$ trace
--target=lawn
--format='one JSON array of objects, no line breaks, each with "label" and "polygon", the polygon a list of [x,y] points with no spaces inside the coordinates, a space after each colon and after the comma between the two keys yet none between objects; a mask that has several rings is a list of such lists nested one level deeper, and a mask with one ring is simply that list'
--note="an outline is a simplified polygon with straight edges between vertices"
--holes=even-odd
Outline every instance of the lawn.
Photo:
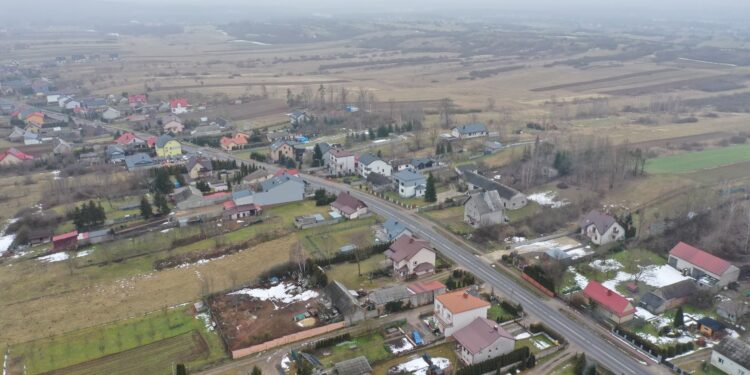
[{"label": "lawn", "polygon": [[[204,365],[226,357],[218,335],[206,329],[204,322],[188,313],[185,307],[151,313],[146,316],[75,331],[62,335],[11,346],[11,368],[20,369],[24,367],[27,374],[38,374],[71,366],[86,368],[90,371],[93,363],[86,363],[109,355],[108,361],[95,361],[100,370],[107,368],[107,362],[112,359],[117,363],[144,364],[151,369],[159,368],[156,373],[169,374],[169,363],[187,359],[192,366]],[[148,350],[135,350],[148,344]],[[69,373],[84,373],[71,368]],[[197,351],[197,356],[184,355]]]},{"label": "lawn", "polygon": [[493,321],[498,321],[503,322],[514,319],[514,316],[506,311],[498,304],[493,304],[488,311],[488,315],[487,318]]},{"label": "lawn", "polygon": [[474,228],[467,224],[463,221],[464,207],[460,206],[456,207],[452,207],[439,210],[435,210],[424,212],[423,215],[454,233],[459,234],[464,234],[473,232]]},{"label": "lawn", "polygon": [[505,213],[511,223],[514,223],[537,214],[541,209],[540,205],[537,203],[529,200],[527,205],[519,209],[513,210],[506,210]]},{"label": "lawn", "polygon": [[349,220],[334,225],[318,227],[305,230],[300,233],[300,237],[307,252],[313,256],[320,258],[324,258],[334,256],[342,246],[354,243],[356,238],[361,237],[366,239],[368,243],[373,243],[374,235],[371,227],[376,221],[375,216],[363,219]]},{"label": "lawn", "polygon": [[455,343],[450,342],[422,350],[420,350],[413,354],[399,357],[373,364],[373,374],[386,374],[389,368],[405,362],[417,356],[421,356],[422,354],[427,353],[433,358],[446,358],[450,361],[454,374],[457,367],[458,359],[455,349]]},{"label": "lawn", "polygon": [[610,258],[619,261],[623,266],[622,272],[634,273],[638,272],[638,266],[659,265],[663,265],[667,263],[667,259],[652,251],[638,248],[623,251],[613,254]]},{"label": "lawn", "polygon": [[331,365],[334,363],[359,356],[365,356],[371,362],[384,360],[392,356],[386,349],[384,344],[385,339],[380,332],[374,332],[369,334],[353,338],[351,341],[344,342],[330,348],[326,348],[319,351],[319,359],[326,365]]},{"label": "lawn", "polygon": [[528,347],[533,355],[543,350],[557,345],[545,334],[535,334],[529,338],[518,340],[516,341],[515,348],[518,349],[524,347]]},{"label": "lawn", "polygon": [[[424,206],[430,204],[425,201],[423,197],[417,198],[404,198],[400,197],[398,193],[394,191],[386,191],[384,194],[386,199],[408,205],[412,205],[418,207]],[[438,191],[439,193],[439,188]]]},{"label": "lawn", "polygon": [[708,169],[748,161],[750,161],[750,145],[736,145],[726,147],[666,156],[650,159],[646,162],[646,171],[650,173],[682,173],[702,169]]},{"label": "lawn", "polygon": [[380,264],[385,258],[381,255],[374,255],[367,259],[360,262],[362,277],[358,273],[358,267],[356,262],[348,263],[343,263],[332,266],[326,273],[329,280],[337,280],[343,283],[344,285],[353,290],[364,288],[369,289],[381,287],[393,282],[393,279],[386,277],[371,279],[368,276],[370,272],[377,270]]}]

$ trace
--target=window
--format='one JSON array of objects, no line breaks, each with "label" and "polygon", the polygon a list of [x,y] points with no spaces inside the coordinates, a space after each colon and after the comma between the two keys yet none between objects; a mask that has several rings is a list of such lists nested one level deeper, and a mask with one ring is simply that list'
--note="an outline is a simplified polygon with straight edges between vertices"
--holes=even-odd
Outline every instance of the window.
[{"label": "window", "polygon": [[719,363],[721,364],[725,363],[724,362],[723,358],[719,357],[718,360]]}]

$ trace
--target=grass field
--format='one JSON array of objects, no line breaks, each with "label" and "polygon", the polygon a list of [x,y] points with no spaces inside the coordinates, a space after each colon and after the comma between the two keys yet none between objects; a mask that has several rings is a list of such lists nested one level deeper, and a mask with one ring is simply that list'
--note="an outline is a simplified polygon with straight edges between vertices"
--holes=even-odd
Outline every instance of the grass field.
[{"label": "grass field", "polygon": [[360,262],[362,277],[358,273],[358,267],[356,262],[348,263],[342,263],[331,267],[327,274],[329,280],[337,280],[341,282],[349,288],[353,290],[364,288],[370,289],[380,287],[394,282],[394,279],[387,277],[374,279],[370,279],[368,275],[369,273],[378,269],[380,263],[384,261],[385,257],[381,255],[374,255],[367,259]]},{"label": "grass field", "polygon": [[324,351],[330,355],[320,355],[319,358],[325,365],[331,365],[334,363],[359,356],[366,356],[370,362],[380,361],[389,358],[391,354],[386,349],[384,345],[385,339],[380,332],[374,332],[366,335],[356,337],[351,340],[337,345],[331,348],[326,348]]},{"label": "grass field", "polygon": [[184,361],[196,367],[224,358],[225,354],[218,335],[206,329],[204,322],[190,315],[184,307],[151,313],[141,318],[137,318],[71,332],[63,335],[11,346],[11,374],[25,366],[26,374],[38,374],[61,369],[57,374],[113,373],[106,369],[121,369],[123,364],[141,373],[170,374],[169,363]]},{"label": "grass field", "polygon": [[459,234],[464,234],[473,232],[474,228],[467,224],[463,221],[464,209],[462,206],[457,207],[452,207],[439,210],[435,210],[424,212],[423,215],[434,221],[452,232]]},{"label": "grass field", "polygon": [[682,154],[672,155],[650,159],[646,162],[646,171],[650,173],[682,173],[696,170],[714,168],[742,162],[750,161],[750,145],[735,145],[726,147]]},{"label": "grass field", "polygon": [[369,243],[373,243],[374,239],[373,229],[370,227],[376,223],[376,217],[370,217],[365,219],[349,220],[334,225],[318,227],[305,230],[300,233],[300,237],[305,248],[309,254],[316,257],[323,258],[332,256],[336,254],[342,246],[353,243],[354,239],[360,236],[366,238]]},{"label": "grass field", "polygon": [[506,321],[511,320],[515,317],[506,311],[498,304],[493,304],[488,311],[487,318],[493,321],[505,322]]}]

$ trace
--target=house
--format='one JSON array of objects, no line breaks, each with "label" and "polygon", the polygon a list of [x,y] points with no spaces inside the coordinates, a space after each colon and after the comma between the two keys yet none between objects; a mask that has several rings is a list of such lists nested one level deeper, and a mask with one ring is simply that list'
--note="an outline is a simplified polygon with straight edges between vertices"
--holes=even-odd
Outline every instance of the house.
[{"label": "house", "polygon": [[68,142],[64,140],[58,138],[56,142],[57,143],[54,147],[53,150],[53,154],[58,155],[64,155],[71,154],[73,151],[73,146]]},{"label": "house", "polygon": [[456,350],[460,359],[467,365],[477,364],[490,359],[509,353],[515,349],[515,337],[509,333],[503,328],[496,323],[484,317],[477,317],[469,324],[453,333],[453,337],[457,343]]},{"label": "house", "polygon": [[289,119],[292,126],[299,126],[304,124],[310,121],[311,119],[309,115],[304,111],[296,111],[288,114]]},{"label": "house", "polygon": [[152,167],[156,165],[155,161],[146,153],[138,153],[124,157],[124,161],[128,170],[131,171],[139,169],[148,168]]},{"label": "house", "polygon": [[19,143],[24,141],[24,136],[26,132],[25,130],[16,126],[14,126],[12,132],[9,134],[8,138],[10,142]]},{"label": "house", "polygon": [[481,137],[484,137],[489,135],[486,125],[482,123],[470,123],[452,129],[451,134],[454,138],[465,139]]},{"label": "house", "polygon": [[411,160],[409,165],[413,168],[417,170],[421,170],[433,167],[435,162],[431,159],[427,158],[415,158]]},{"label": "house", "polygon": [[368,213],[368,208],[366,204],[360,200],[354,197],[348,192],[340,192],[335,201],[331,203],[331,209],[336,212],[337,212],[346,218],[352,220]]},{"label": "house", "polygon": [[103,109],[103,108],[107,106],[107,100],[104,98],[83,98],[80,102],[82,108],[87,111],[99,111]]},{"label": "house", "polygon": [[109,122],[118,119],[121,115],[120,111],[110,107],[108,107],[101,115],[102,119]]},{"label": "house", "polygon": [[130,132],[125,132],[118,137],[115,141],[116,144],[121,146],[136,147],[142,147],[146,146],[146,142],[142,139],[138,137],[134,134]]},{"label": "house", "polygon": [[223,149],[227,151],[244,148],[248,144],[248,140],[249,136],[243,133],[236,133],[233,137],[229,137],[223,136],[220,140],[220,144]]},{"label": "house", "polygon": [[747,301],[741,300],[731,299],[720,302],[717,307],[716,310],[717,315],[732,324],[736,325],[743,321],[746,316],[750,313],[750,305]]},{"label": "house", "polygon": [[423,197],[425,193],[427,180],[425,176],[411,169],[406,169],[393,174],[393,178],[396,189],[398,192],[400,197],[404,198]]},{"label": "house", "polygon": [[616,241],[622,240],[625,235],[625,230],[617,221],[613,216],[601,212],[597,210],[592,210],[582,218],[579,224],[580,228],[580,234],[587,237],[593,243],[599,245],[604,245]]},{"label": "house", "polygon": [[484,143],[484,153],[485,155],[489,155],[494,154],[502,150],[503,146],[501,142],[497,141],[488,141]]},{"label": "house", "polygon": [[263,169],[259,169],[242,178],[242,185],[253,185],[269,179],[275,177],[267,171]]},{"label": "house", "polygon": [[213,169],[211,160],[201,156],[194,156],[187,160],[186,167],[187,173],[190,178],[194,180],[202,178],[208,178],[212,176]]},{"label": "house", "polygon": [[34,112],[30,114],[25,118],[26,123],[35,125],[40,127],[44,125],[45,121],[45,116],[43,113],[39,112]]},{"label": "house", "polygon": [[750,345],[741,339],[730,337],[725,337],[718,345],[714,346],[710,359],[710,363],[719,370],[726,374],[737,375],[743,375],[750,374]]},{"label": "house", "polygon": [[0,166],[8,166],[17,165],[27,161],[34,160],[33,156],[27,154],[15,148],[11,148],[7,150],[0,153]]},{"label": "house", "polygon": [[367,175],[366,181],[374,190],[379,192],[385,190],[393,185],[393,183],[390,178],[380,174],[373,172]]},{"label": "house", "polygon": [[370,292],[367,297],[367,301],[368,309],[375,309],[380,315],[388,313],[386,306],[390,303],[399,302],[404,306],[411,307],[416,307],[428,305],[434,302],[435,297],[442,294],[446,291],[445,285],[438,281],[431,281],[427,282],[417,282],[407,285],[401,284],[377,289]]},{"label": "house", "polygon": [[28,237],[29,241],[28,244],[32,245],[42,244],[50,242],[53,236],[52,230],[43,228],[33,228],[29,230]]},{"label": "house", "polygon": [[293,140],[294,136],[288,132],[286,131],[273,131],[275,132],[270,132],[266,133],[266,136],[269,142],[273,143],[280,140]]},{"label": "house", "polygon": [[283,159],[290,159],[294,160],[295,156],[295,152],[294,148],[295,142],[287,140],[280,140],[271,144],[271,161],[276,162]]},{"label": "house", "polygon": [[418,277],[427,274],[433,273],[435,268],[435,252],[431,249],[431,244],[427,241],[415,238],[410,235],[404,235],[396,239],[385,252],[385,256],[391,261],[395,277],[404,278],[414,275]]},{"label": "house", "polygon": [[445,337],[451,336],[456,332],[462,329],[470,324],[478,318],[486,318],[489,309],[492,304],[476,296],[469,289],[463,289],[439,295],[435,297],[434,312],[437,328]]},{"label": "house", "polygon": [[351,325],[365,319],[366,313],[357,300],[350,292],[348,288],[338,281],[334,280],[321,290],[330,302],[330,306],[335,308],[344,318],[344,320],[347,325]]},{"label": "house", "polygon": [[477,190],[488,191],[497,191],[505,209],[514,210],[522,208],[526,206],[527,202],[527,197],[517,190],[495,181],[486,178],[472,171],[463,171],[463,178],[467,185],[469,191]]},{"label": "house", "polygon": [[405,224],[393,218],[388,218],[383,225],[383,229],[384,235],[383,242],[389,242],[394,241],[398,238],[403,235],[407,235],[411,236],[412,232],[407,228]]},{"label": "house", "polygon": [[504,213],[504,205],[497,191],[490,191],[475,193],[471,195],[464,205],[464,222],[475,228],[505,223],[507,219]]},{"label": "house", "polygon": [[148,99],[146,94],[135,94],[133,95],[129,95],[128,98],[128,103],[130,107],[134,107],[139,105],[143,105],[147,104]]},{"label": "house", "polygon": [[707,252],[687,244],[683,242],[679,242],[669,253],[668,264],[677,269],[698,280],[698,285],[711,288],[720,288],[738,280],[740,271],[739,268],[726,261]]},{"label": "house", "polygon": [[726,335],[726,326],[722,323],[712,318],[708,317],[703,317],[697,321],[697,328],[699,333],[707,337],[714,339],[720,339]]},{"label": "house", "polygon": [[632,320],[636,310],[628,299],[607,288],[597,281],[591,280],[583,291],[584,296],[588,298],[595,307],[594,310],[600,315],[616,324],[620,324]]},{"label": "house", "polygon": [[354,154],[339,148],[332,148],[325,154],[329,156],[326,164],[331,175],[341,176],[342,175],[350,175],[355,173],[356,164]]},{"label": "house", "polygon": [[171,120],[167,122],[163,122],[163,128],[164,132],[174,134],[178,134],[183,132],[185,127],[183,123],[182,122],[177,120],[171,119]]},{"label": "house", "polygon": [[78,245],[78,231],[75,230],[70,232],[58,235],[57,235],[52,238],[53,246],[52,252],[56,252],[71,251],[76,250]]},{"label": "house", "polygon": [[170,100],[169,105],[171,113],[176,114],[180,114],[187,113],[188,111],[189,104],[187,99],[183,98],[176,98],[178,99],[174,99]]},{"label": "house", "polygon": [[225,220],[236,220],[248,217],[261,215],[262,209],[260,206],[253,203],[241,205],[236,205],[233,200],[229,200],[225,202],[224,201],[223,206],[224,210],[221,217]]},{"label": "house", "polygon": [[90,166],[102,164],[103,162],[100,153],[96,152],[91,152],[87,153],[83,153],[78,156],[79,162],[84,165]]},{"label": "house", "polygon": [[330,375],[371,375],[373,372],[368,360],[365,356],[359,356],[354,358],[348,359],[334,364],[333,369],[333,373]]},{"label": "house", "polygon": [[422,306],[434,303],[436,297],[445,293],[447,288],[443,283],[437,280],[430,281],[417,281],[408,285],[407,288],[410,294],[410,302],[412,306]]},{"label": "house", "polygon": [[24,145],[35,145],[40,144],[42,143],[40,134],[38,134],[39,129],[37,127],[33,126],[29,126],[25,132],[23,141]]},{"label": "house", "polygon": [[255,194],[255,203],[264,206],[300,201],[304,199],[305,187],[305,183],[300,177],[288,174],[275,177],[259,183],[262,191]]},{"label": "house", "polygon": [[687,301],[690,296],[694,294],[696,290],[696,286],[694,281],[690,279],[686,279],[669,285],[664,286],[653,291],[648,292],[642,296],[639,302],[639,306],[654,314],[660,314],[668,310],[678,307]]},{"label": "house", "polygon": [[392,172],[392,168],[390,165],[371,153],[367,153],[360,155],[358,163],[359,173],[362,177],[367,178],[370,173],[377,173],[386,177],[390,177]]},{"label": "house", "polygon": [[106,152],[105,150],[106,157],[109,163],[118,164],[124,163],[126,154],[124,150],[120,146],[116,145],[107,145]]},{"label": "house", "polygon": [[158,137],[155,142],[156,153],[158,157],[167,158],[174,158],[182,156],[182,150],[180,142],[170,136],[165,134]]}]

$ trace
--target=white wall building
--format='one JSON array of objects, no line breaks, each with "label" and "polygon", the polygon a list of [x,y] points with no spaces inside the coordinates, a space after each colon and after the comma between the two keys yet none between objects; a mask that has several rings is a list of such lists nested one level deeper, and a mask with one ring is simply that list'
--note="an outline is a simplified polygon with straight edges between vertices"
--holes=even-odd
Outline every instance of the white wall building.
[{"label": "white wall building", "polygon": [[446,293],[436,297],[434,305],[434,314],[436,319],[438,330],[446,337],[451,336],[457,331],[467,326],[478,318],[486,318],[490,307],[490,303],[472,295],[466,290],[459,290],[450,293]]}]

